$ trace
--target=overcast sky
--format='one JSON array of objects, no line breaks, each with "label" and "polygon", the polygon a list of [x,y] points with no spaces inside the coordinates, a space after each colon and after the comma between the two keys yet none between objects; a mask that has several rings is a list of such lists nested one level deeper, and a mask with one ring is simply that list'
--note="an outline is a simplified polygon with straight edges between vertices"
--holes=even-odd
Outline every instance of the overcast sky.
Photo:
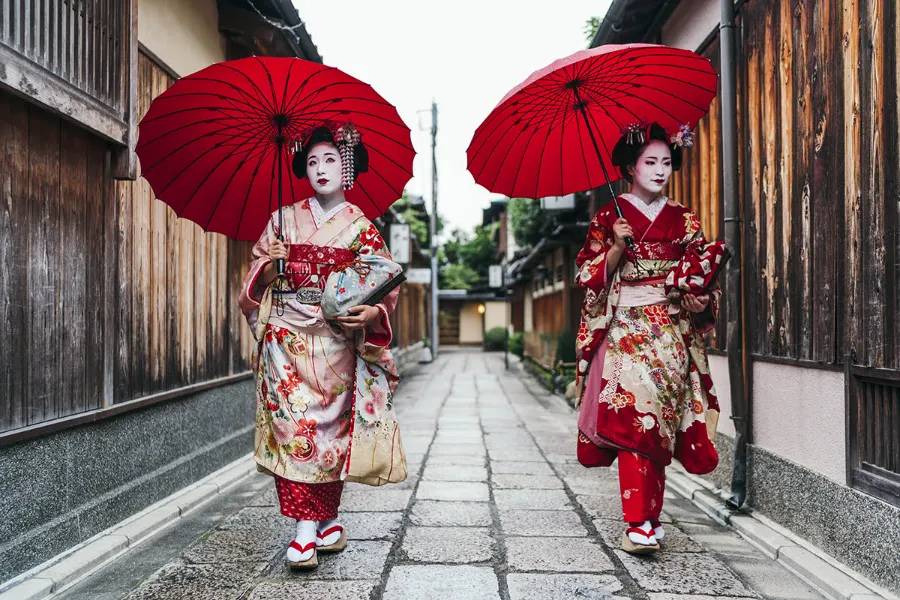
[{"label": "overcast sky", "polygon": [[433,98],[438,104],[438,138],[439,212],[450,226],[471,229],[481,221],[481,210],[493,196],[475,183],[466,169],[466,149],[475,129],[509,89],[554,60],[586,47],[583,30],[586,19],[604,15],[611,0],[563,0],[529,3],[535,9],[525,9],[526,2],[507,0],[458,0],[454,1],[414,0],[337,0],[327,1],[293,0],[325,62],[373,85],[378,92],[397,107],[400,114],[413,131],[413,141],[418,153],[414,167],[415,177],[406,188],[411,194],[424,195],[430,204],[430,116],[417,111],[429,111]]}]

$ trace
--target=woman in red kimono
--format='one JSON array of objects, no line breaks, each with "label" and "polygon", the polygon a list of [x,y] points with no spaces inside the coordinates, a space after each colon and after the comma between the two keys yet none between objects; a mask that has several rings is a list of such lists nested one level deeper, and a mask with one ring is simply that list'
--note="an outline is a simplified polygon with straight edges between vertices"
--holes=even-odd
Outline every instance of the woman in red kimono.
[{"label": "woman in red kimono", "polygon": [[664,534],[660,521],[665,481],[664,469],[675,457],[692,473],[707,473],[716,467],[718,458],[713,442],[719,409],[709,371],[703,334],[714,326],[718,307],[718,288],[706,294],[666,294],[666,278],[688,251],[706,246],[699,221],[692,212],[662,194],[673,172],[681,167],[683,147],[690,144],[690,132],[684,128],[671,138],[657,123],[647,127],[633,127],[614,148],[613,162],[631,185],[630,192],[617,197],[624,218],[617,218],[612,202],[598,211],[591,223],[587,240],[577,259],[578,283],[586,291],[577,343],[577,388],[580,400],[578,458],[587,467],[610,466],[617,457],[624,519],[628,525],[623,536],[623,549],[636,554],[657,551]]},{"label": "woman in red kimono", "polygon": [[[286,563],[295,568],[316,568],[318,553],[343,551],[348,538],[337,516],[349,454],[353,423],[359,418],[375,422],[392,414],[392,396],[398,378],[388,346],[392,337],[388,316],[396,305],[398,292],[395,288],[379,305],[351,307],[349,316],[338,318],[337,328],[326,322],[319,304],[328,274],[354,263],[359,255],[376,254],[390,258],[383,239],[361,210],[346,201],[344,192],[367,167],[367,153],[353,125],[326,123],[305,136],[292,164],[297,178],[308,178],[316,195],[284,208],[281,220],[276,211],[253,250],[253,260],[238,302],[259,342],[257,373],[257,402],[254,456],[258,469],[273,476],[282,514],[296,520],[296,535],[286,552]],[[384,374],[388,385],[370,386],[373,400],[354,411],[355,374],[358,360],[366,360],[368,372]],[[286,261],[285,278],[279,278],[276,265],[280,259]],[[272,309],[272,295],[281,297]],[[282,226],[283,241],[279,241],[279,222]],[[288,289],[277,289],[281,280]]]}]

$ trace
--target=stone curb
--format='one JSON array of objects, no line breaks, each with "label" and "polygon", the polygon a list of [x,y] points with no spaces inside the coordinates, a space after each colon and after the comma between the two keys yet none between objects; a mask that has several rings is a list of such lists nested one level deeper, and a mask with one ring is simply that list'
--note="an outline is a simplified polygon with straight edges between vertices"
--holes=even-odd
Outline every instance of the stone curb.
[{"label": "stone curb", "polygon": [[189,512],[257,471],[250,455],[246,455],[172,495],[157,502],[136,514],[27,572],[0,585],[0,600],[42,600],[69,587],[127,550],[139,544]]},{"label": "stone curb", "polygon": [[[861,575],[841,565],[823,558],[815,552],[815,547],[800,540],[785,530],[781,531],[750,511],[737,513],[728,508],[724,498],[712,484],[696,476],[691,475],[674,463],[666,472],[666,487],[691,501],[714,520],[723,525],[729,526],[768,556],[776,560],[832,600],[900,600],[897,596],[868,581]],[[528,377],[531,383],[543,392],[550,394],[535,381],[533,377],[520,367],[520,372]],[[571,407],[569,400],[553,394]]]},{"label": "stone curb", "polygon": [[869,582],[863,583],[865,578],[845,567],[840,567],[824,559],[811,550],[804,547],[798,541],[780,532],[751,513],[736,513],[725,505],[723,497],[716,493],[710,484],[675,467],[667,473],[666,482],[668,488],[691,501],[705,513],[721,524],[728,525],[769,557],[775,559],[832,600],[900,600],[894,595]]}]

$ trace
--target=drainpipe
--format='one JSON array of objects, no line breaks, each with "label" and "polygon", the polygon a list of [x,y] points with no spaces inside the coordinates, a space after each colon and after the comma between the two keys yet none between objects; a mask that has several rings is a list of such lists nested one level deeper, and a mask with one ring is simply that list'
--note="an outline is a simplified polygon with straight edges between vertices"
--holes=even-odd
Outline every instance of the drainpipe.
[{"label": "drainpipe", "polygon": [[733,508],[740,508],[746,499],[747,489],[747,450],[750,407],[745,388],[742,323],[743,318],[742,253],[742,241],[741,236],[742,218],[738,192],[738,161],[736,94],[736,26],[734,20],[734,0],[720,0],[721,16],[720,28],[722,129],[723,139],[724,224],[725,242],[734,254],[726,267],[726,309],[728,317],[726,338],[727,358],[732,404],[732,417],[736,431],[732,478],[732,494],[727,503]]}]

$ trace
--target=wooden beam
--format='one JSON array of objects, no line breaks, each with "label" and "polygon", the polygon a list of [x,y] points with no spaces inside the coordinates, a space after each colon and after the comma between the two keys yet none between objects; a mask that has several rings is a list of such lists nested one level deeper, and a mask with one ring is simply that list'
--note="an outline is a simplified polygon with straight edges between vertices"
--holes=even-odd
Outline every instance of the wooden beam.
[{"label": "wooden beam", "polygon": [[0,43],[0,86],[92,132],[117,145],[125,145],[127,137],[127,126],[114,109],[105,105],[91,96],[8,47]]},{"label": "wooden beam", "polygon": [[129,412],[171,400],[188,396],[251,379],[255,374],[250,371],[182,387],[177,389],[151,395],[138,399],[119,403],[109,407],[78,414],[6,432],[0,434],[0,447],[9,445],[44,436],[51,433],[81,425],[101,421],[120,414]]},{"label": "wooden beam", "polygon": [[138,30],[138,0],[130,0],[123,17],[129,26],[124,28],[126,38],[123,43],[121,64],[124,78],[127,83],[125,88],[123,112],[127,129],[125,140],[125,146],[114,151],[112,159],[112,178],[122,180],[136,180],[138,176],[138,163],[135,151],[138,134],[137,96],[138,92],[138,59],[139,53]]}]

